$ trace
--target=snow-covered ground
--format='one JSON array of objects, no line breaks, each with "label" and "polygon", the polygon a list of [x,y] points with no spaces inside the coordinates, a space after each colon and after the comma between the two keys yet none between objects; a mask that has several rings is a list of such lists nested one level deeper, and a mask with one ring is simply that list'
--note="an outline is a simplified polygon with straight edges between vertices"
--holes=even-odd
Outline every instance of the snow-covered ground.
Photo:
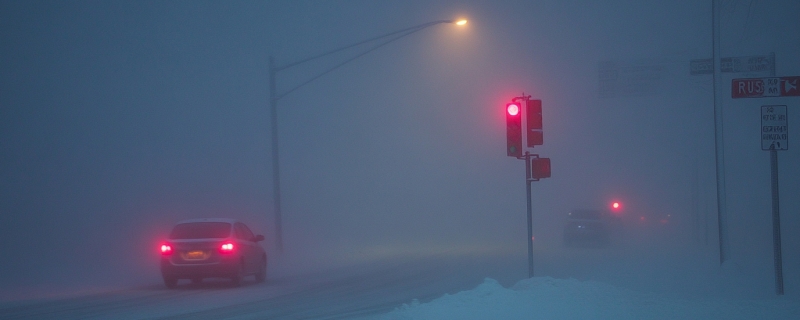
[{"label": "snow-covered ground", "polygon": [[330,251],[328,256],[301,257],[289,255],[274,261],[270,279],[264,284],[247,281],[241,288],[231,288],[225,279],[210,280],[198,285],[182,282],[176,290],[167,290],[159,281],[154,267],[153,278],[135,286],[104,290],[86,290],[63,295],[51,294],[0,300],[0,319],[364,319],[799,319],[800,301],[795,282],[787,281],[787,296],[776,296],[770,280],[739,266],[733,261],[720,267],[714,256],[701,247],[691,250],[684,246],[670,246],[636,243],[621,243],[608,248],[563,248],[557,244],[544,242],[539,244],[535,262],[537,277],[525,279],[527,258],[520,248],[469,246],[462,247],[378,246],[355,251],[342,249]]},{"label": "snow-covered ground", "polygon": [[420,303],[416,300],[382,316],[381,319],[620,319],[798,319],[800,315],[800,301],[795,297],[784,297],[746,300],[738,299],[703,298],[681,299],[655,294],[632,291],[593,281],[580,281],[573,279],[557,279],[549,277],[536,277],[520,281],[508,288],[502,286],[496,280],[488,278],[474,289],[443,296],[427,303]]},{"label": "snow-covered ground", "polygon": [[753,269],[735,258],[720,266],[713,248],[690,242],[681,243],[659,240],[652,234],[650,238],[640,236],[631,238],[641,240],[620,242],[608,248],[565,248],[556,243],[540,243],[534,256],[537,276],[529,279],[502,277],[511,270],[523,271],[526,264],[522,256],[515,256],[516,270],[511,263],[499,272],[489,271],[483,282],[472,286],[468,290],[455,291],[430,299],[411,300],[378,318],[383,319],[800,319],[800,297],[797,291],[797,282],[788,277],[785,282],[786,295],[775,295],[774,279],[769,268]]}]

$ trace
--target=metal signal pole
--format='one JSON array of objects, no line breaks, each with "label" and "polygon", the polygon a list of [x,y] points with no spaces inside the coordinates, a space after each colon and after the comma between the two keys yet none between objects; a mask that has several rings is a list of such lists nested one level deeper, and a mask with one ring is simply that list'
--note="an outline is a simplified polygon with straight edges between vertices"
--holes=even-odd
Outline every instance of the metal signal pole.
[{"label": "metal signal pole", "polygon": [[526,181],[527,210],[527,218],[528,252],[528,274],[530,279],[534,276],[533,247],[532,215],[531,183],[535,180],[532,179],[531,166],[531,155],[527,150],[525,153]]}]

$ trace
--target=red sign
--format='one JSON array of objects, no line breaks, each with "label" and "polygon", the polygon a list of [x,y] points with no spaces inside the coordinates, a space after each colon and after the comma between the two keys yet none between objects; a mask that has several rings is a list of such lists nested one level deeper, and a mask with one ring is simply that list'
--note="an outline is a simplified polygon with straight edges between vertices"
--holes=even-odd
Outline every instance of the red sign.
[{"label": "red sign", "polygon": [[533,179],[537,179],[547,178],[551,177],[551,163],[549,158],[531,158],[532,176]]},{"label": "red sign", "polygon": [[737,79],[733,79],[731,91],[732,98],[748,98],[771,97],[800,96],[800,89],[798,87],[800,76],[792,77],[777,77],[759,78]]}]

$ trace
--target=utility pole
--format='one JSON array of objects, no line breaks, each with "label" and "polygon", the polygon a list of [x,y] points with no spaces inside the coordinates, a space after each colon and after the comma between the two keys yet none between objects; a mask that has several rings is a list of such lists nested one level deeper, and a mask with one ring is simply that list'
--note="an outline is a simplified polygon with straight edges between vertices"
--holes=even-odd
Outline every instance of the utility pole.
[{"label": "utility pole", "polygon": [[713,74],[714,110],[715,116],[714,120],[715,134],[716,179],[717,185],[717,214],[718,226],[719,258],[720,264],[724,263],[727,258],[727,235],[726,220],[727,216],[726,209],[726,203],[724,151],[723,107],[719,82],[721,81],[720,49],[719,32],[720,32],[719,7],[716,0],[712,0],[712,30],[713,50],[712,59],[714,67]]}]

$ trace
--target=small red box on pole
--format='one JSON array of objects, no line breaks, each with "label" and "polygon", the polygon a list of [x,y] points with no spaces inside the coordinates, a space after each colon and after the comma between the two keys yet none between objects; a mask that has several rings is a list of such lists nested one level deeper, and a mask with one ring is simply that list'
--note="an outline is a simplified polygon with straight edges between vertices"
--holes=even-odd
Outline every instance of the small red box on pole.
[{"label": "small red box on pole", "polygon": [[547,178],[551,177],[551,162],[549,158],[531,158],[531,174],[533,179],[537,179]]}]

